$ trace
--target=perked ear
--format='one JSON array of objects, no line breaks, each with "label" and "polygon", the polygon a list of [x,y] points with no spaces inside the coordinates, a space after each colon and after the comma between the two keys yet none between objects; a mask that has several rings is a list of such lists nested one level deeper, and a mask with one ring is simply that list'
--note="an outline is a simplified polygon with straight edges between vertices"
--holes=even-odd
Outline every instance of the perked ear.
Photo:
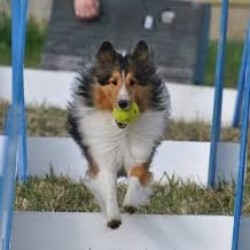
[{"label": "perked ear", "polygon": [[115,61],[116,57],[116,52],[113,47],[111,43],[108,41],[104,41],[101,45],[98,51],[96,56],[97,60],[102,62],[105,63],[111,63]]},{"label": "perked ear", "polygon": [[146,41],[142,40],[140,41],[139,41],[134,50],[133,55],[132,53],[132,58],[138,62],[143,63],[143,62],[147,62],[151,60],[151,52],[149,46]]}]

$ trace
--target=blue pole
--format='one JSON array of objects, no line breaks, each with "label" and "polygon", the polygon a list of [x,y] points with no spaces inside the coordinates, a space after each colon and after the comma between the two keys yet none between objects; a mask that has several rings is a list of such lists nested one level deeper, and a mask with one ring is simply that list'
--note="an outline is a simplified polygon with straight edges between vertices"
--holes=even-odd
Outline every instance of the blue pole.
[{"label": "blue pole", "polygon": [[26,23],[27,5],[27,0],[13,0],[11,4],[12,12],[12,89],[12,104],[8,116],[6,129],[7,139],[5,147],[3,167],[0,185],[0,249],[6,250],[10,249],[11,236],[14,198],[15,194],[15,187],[16,175],[18,163],[22,162],[19,168],[21,174],[21,178],[24,179],[26,174],[26,164],[27,160],[26,155],[26,132],[25,113],[24,98],[23,75],[24,48],[25,46]]},{"label": "blue pole", "polygon": [[21,118],[22,122],[20,128],[20,133],[18,145],[18,175],[20,180],[26,179],[27,173],[27,157],[26,134],[26,117],[24,96],[23,75],[24,54],[25,48],[26,26],[27,7],[28,3],[27,0],[13,0],[12,3],[12,64],[13,68],[12,75],[13,79],[12,88],[12,97],[13,103],[18,103],[20,106],[22,111]]},{"label": "blue pole", "polygon": [[4,160],[3,165],[3,171],[1,184],[0,189],[0,234],[1,240],[0,245],[0,249],[5,250],[10,250],[11,235],[12,225],[13,209],[13,205],[15,193],[16,164],[17,160],[17,156],[16,151],[17,153],[18,137],[18,130],[20,122],[20,112],[17,105],[12,105],[12,106],[8,114],[6,130],[7,140],[5,144]]},{"label": "blue pole", "polygon": [[248,26],[246,32],[244,46],[242,54],[241,63],[238,79],[237,88],[237,95],[235,107],[233,120],[232,125],[234,127],[238,127],[239,125],[239,121],[241,117],[242,111],[242,102],[244,86],[245,78],[245,72],[247,60],[247,50],[248,42],[247,44],[248,35],[250,31],[250,23],[249,21]]},{"label": "blue pole", "polygon": [[240,227],[241,214],[243,198],[244,184],[244,180],[246,164],[247,150],[248,128],[249,119],[250,97],[250,40],[250,33],[249,31],[247,42],[248,43],[247,48],[247,61],[245,78],[246,80],[244,86],[243,113],[242,123],[241,127],[240,150],[239,159],[238,174],[236,186],[234,214],[233,240],[232,245],[232,250],[237,250],[238,246]]},{"label": "blue pole", "polygon": [[208,182],[208,186],[214,186],[215,184],[216,163],[217,153],[217,144],[220,139],[221,119],[222,100],[223,88],[224,69],[225,61],[225,55],[226,45],[227,31],[228,9],[228,0],[223,0],[222,4],[222,8],[220,24],[220,38],[218,44],[217,62],[216,66],[215,85],[215,94],[214,99],[213,114],[211,134],[210,155],[209,165]]},{"label": "blue pole", "polygon": [[16,60],[16,56],[18,52],[18,45],[17,41],[19,40],[19,25],[18,23],[20,19],[20,16],[21,2],[17,0],[12,0],[11,4],[12,22],[11,36],[12,42],[12,102],[15,103],[13,102],[17,103],[19,98],[18,97],[18,84],[16,84],[19,80],[17,73],[18,71],[18,61]]},{"label": "blue pole", "polygon": [[25,102],[24,95],[24,79],[23,72],[24,58],[25,48],[26,36],[27,18],[27,14],[28,0],[22,0],[22,5],[20,19],[20,40],[18,49],[20,58],[18,58],[19,64],[18,70],[20,71],[20,76],[19,89],[16,91],[19,91],[20,96],[21,118],[20,131],[20,135],[18,149],[18,164],[19,162],[18,171],[19,169],[18,174],[19,180],[24,181],[27,177],[27,152],[26,131],[27,131],[26,120]]}]

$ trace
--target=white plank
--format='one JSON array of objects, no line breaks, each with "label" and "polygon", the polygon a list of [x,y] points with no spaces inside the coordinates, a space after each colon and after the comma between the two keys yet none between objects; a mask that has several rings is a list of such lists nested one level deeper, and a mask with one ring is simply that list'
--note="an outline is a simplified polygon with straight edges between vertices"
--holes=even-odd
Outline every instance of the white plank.
[{"label": "white plank", "polygon": [[242,216],[241,219],[240,231],[239,238],[239,244],[238,249],[241,250],[248,250],[250,245],[250,237],[249,239],[250,231],[250,218]]},{"label": "white plank", "polygon": [[[29,104],[39,105],[44,104],[57,106],[61,108],[66,108],[71,92],[71,88],[74,78],[76,74],[71,72],[57,71],[45,71],[41,70],[25,69],[24,72],[25,96],[26,103]],[[0,67],[0,98],[10,100],[11,98],[11,78],[11,69],[8,67]]]},{"label": "white plank", "polygon": [[[107,228],[101,215],[92,213],[50,213],[28,212],[16,212],[14,218],[12,250],[74,250],[87,249],[102,250],[106,249],[133,250],[143,250],[147,249],[154,250],[202,250],[228,250],[231,248],[232,228],[232,217],[222,216],[184,216],[150,215],[123,215],[123,223],[119,229],[113,230]],[[239,249],[244,250],[249,249],[245,247]]]},{"label": "white plank", "polygon": [[68,176],[73,179],[77,181],[85,176],[85,172],[87,168],[87,163],[85,159],[82,155],[77,145],[69,138],[29,138],[28,143],[28,147],[29,151],[28,156],[28,171],[31,176],[38,175],[43,175],[49,172],[52,166],[54,172],[57,176],[61,175]]},{"label": "white plank", "polygon": [[[189,85],[173,84],[167,84],[170,94],[172,105],[172,118],[175,120],[182,120],[190,122],[192,121],[199,120],[204,121],[210,124],[212,120],[213,104],[214,92],[214,88],[210,87]],[[231,125],[236,97],[236,91],[232,89],[225,89],[223,92],[222,117],[222,125],[227,126]]]},{"label": "white plank", "polygon": [[[25,95],[27,104],[37,104],[39,105],[44,104],[57,106],[61,108],[66,108],[71,92],[70,90],[76,73],[70,72],[35,70],[27,69],[24,71],[25,85]],[[172,107],[172,118],[175,120],[182,120],[187,121],[202,120],[208,123],[211,123],[213,103],[214,88],[210,87],[206,87],[189,85],[184,85],[171,83],[167,83],[171,97]],[[222,126],[230,125],[233,116],[234,104],[236,96],[236,90],[226,89],[224,91],[222,114]],[[10,100],[11,96],[11,70],[7,67],[0,67],[0,98]]]},{"label": "white plank", "polygon": [[231,143],[219,143],[218,145],[217,158],[216,181],[222,180],[226,180],[226,182],[234,182],[237,180],[239,155],[239,144]]},{"label": "white plank", "polygon": [[[210,147],[210,142],[190,142],[164,141],[159,147],[153,160],[151,169],[154,174],[155,180],[157,181],[161,180],[165,172],[170,177],[174,175],[185,180],[190,179],[197,183],[197,184],[206,185],[208,181],[208,166]],[[84,176],[87,166],[86,160],[83,157],[78,147],[71,138],[56,138],[28,137],[28,171],[30,175],[43,175],[49,172],[51,167],[52,167],[56,175],[65,175],[77,181]],[[230,143],[219,143],[218,158],[217,179],[223,180],[227,182],[230,182],[235,179],[237,172],[238,148],[238,144]],[[3,137],[0,137],[0,148],[3,147]]]}]

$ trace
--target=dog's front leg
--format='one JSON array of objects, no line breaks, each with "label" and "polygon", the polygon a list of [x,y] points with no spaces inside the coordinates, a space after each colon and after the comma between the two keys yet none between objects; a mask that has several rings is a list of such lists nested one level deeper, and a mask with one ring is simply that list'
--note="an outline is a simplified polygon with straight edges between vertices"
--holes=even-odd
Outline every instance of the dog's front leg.
[{"label": "dog's front leg", "polygon": [[115,171],[109,170],[104,169],[106,170],[101,169],[95,176],[89,176],[88,181],[85,181],[85,185],[87,186],[94,195],[99,204],[102,209],[106,213],[107,219],[107,223],[108,227],[114,229],[120,226],[121,222],[121,218],[117,200],[117,175]]},{"label": "dog's front leg", "polygon": [[115,172],[109,171],[100,171],[100,178],[102,179],[103,183],[102,187],[105,192],[104,196],[103,196],[105,204],[107,217],[108,221],[107,226],[113,229],[114,229],[120,226],[121,222],[121,220],[117,199],[117,175]]},{"label": "dog's front leg", "polygon": [[151,194],[152,194],[151,185],[152,175],[148,170],[148,168],[144,165],[146,164],[141,164],[131,167],[128,171],[128,176],[129,180],[128,183],[128,187],[124,201],[124,207],[127,212],[132,213],[141,205],[145,205],[148,201]]}]

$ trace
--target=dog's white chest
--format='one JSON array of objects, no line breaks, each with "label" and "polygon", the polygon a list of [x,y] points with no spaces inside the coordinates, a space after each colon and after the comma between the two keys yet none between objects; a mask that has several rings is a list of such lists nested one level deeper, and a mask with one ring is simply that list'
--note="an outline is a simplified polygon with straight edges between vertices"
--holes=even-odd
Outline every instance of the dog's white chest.
[{"label": "dog's white chest", "polygon": [[119,169],[123,167],[127,168],[137,164],[147,162],[155,146],[155,143],[160,140],[164,132],[166,124],[166,118],[162,112],[148,112],[140,115],[138,119],[134,123],[129,125],[124,129],[120,129],[115,123],[110,112],[96,111],[87,115],[81,115],[80,126],[84,140],[84,144],[88,146],[91,154],[99,167],[104,168]]}]

